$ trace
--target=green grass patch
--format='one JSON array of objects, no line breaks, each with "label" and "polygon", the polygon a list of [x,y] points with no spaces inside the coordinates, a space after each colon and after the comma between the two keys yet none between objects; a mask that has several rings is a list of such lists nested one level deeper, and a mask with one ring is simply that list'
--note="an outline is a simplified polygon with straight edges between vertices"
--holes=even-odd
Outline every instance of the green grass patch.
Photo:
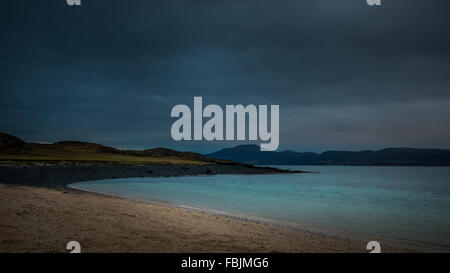
[{"label": "green grass patch", "polygon": [[205,162],[186,159],[179,157],[147,157],[123,155],[118,154],[96,153],[88,153],[86,154],[60,154],[50,155],[28,154],[0,154],[0,161],[15,161],[38,162],[42,161],[63,162],[93,162],[116,163],[143,164],[209,164]]}]

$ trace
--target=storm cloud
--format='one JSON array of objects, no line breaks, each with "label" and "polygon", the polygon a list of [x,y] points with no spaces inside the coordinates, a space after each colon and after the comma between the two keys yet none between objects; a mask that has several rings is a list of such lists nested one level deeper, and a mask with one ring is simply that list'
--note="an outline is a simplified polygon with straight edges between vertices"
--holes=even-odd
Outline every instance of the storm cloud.
[{"label": "storm cloud", "polygon": [[226,142],[173,142],[170,136],[170,109],[177,104],[192,104],[194,96],[202,96],[205,104],[280,104],[280,149],[292,149],[302,151],[336,149],[361,150],[400,146],[450,148],[450,2],[445,0],[424,1],[399,0],[383,1],[380,7],[369,7],[364,0],[292,0],[286,1],[250,0],[143,1],[82,0],[80,7],[69,7],[64,0],[31,1],[25,0],[6,0],[0,11],[0,130],[31,141],[85,140],[123,148],[147,148],[159,146],[206,152],[238,144]]}]

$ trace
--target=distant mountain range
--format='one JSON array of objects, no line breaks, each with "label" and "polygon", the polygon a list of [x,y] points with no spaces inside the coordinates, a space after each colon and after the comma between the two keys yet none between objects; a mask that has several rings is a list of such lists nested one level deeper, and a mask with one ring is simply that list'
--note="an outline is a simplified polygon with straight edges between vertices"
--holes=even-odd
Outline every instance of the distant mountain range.
[{"label": "distant mountain range", "polygon": [[252,164],[267,165],[385,165],[414,166],[450,166],[450,150],[438,149],[397,148],[388,148],[376,151],[369,150],[356,152],[348,151],[328,151],[321,153],[287,151],[275,152],[261,151],[258,145],[242,145],[232,148],[228,148],[212,153],[205,155],[208,157]]},{"label": "distant mountain range", "polygon": [[33,143],[28,143],[14,136],[0,132],[0,161],[27,161],[31,162],[52,161],[78,162],[82,161],[109,162],[184,164],[214,163],[225,164],[236,164],[231,161],[249,164],[270,165],[389,165],[412,166],[450,166],[450,150],[438,149],[390,148],[374,151],[361,151],[357,152],[345,151],[329,151],[321,153],[288,151],[274,152],[261,152],[258,145],[242,145],[232,148],[228,148],[212,153],[204,155],[191,152],[181,152],[170,149],[162,148],[149,149],[140,151],[132,150],[122,150],[98,144],[78,141],[64,141],[51,144]]}]

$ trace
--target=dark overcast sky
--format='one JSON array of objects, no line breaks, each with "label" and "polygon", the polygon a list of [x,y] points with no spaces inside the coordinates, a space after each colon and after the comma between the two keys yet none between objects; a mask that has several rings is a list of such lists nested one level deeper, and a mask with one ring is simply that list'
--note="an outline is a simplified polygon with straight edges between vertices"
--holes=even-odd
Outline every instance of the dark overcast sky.
[{"label": "dark overcast sky", "polygon": [[188,0],[184,1],[110,0],[82,0],[81,7],[68,7],[65,0],[5,0],[0,10],[0,130],[30,141],[84,140],[124,148],[146,148],[162,146],[205,152],[236,145],[228,142],[174,142],[170,136],[170,109],[178,103],[192,105],[194,96],[203,96],[204,104],[280,104],[280,149],[292,149],[300,151],[321,151],[329,149],[359,150],[401,146],[450,148],[450,0],[382,0],[382,7],[369,7],[364,0],[253,0]]}]

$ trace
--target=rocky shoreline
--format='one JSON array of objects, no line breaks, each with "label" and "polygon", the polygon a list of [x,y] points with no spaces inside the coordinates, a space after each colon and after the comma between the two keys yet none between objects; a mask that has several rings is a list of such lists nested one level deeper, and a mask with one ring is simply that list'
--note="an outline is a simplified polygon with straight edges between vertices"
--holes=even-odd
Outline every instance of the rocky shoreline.
[{"label": "rocky shoreline", "polygon": [[194,165],[160,164],[127,164],[105,163],[83,163],[63,164],[41,163],[37,164],[15,163],[5,163],[0,165],[0,183],[22,186],[40,187],[58,189],[68,189],[66,186],[71,183],[93,180],[119,178],[146,177],[158,177],[179,176],[202,175],[233,174],[269,174],[299,172],[297,171],[289,171],[266,167],[260,167],[243,164],[214,164]]}]

